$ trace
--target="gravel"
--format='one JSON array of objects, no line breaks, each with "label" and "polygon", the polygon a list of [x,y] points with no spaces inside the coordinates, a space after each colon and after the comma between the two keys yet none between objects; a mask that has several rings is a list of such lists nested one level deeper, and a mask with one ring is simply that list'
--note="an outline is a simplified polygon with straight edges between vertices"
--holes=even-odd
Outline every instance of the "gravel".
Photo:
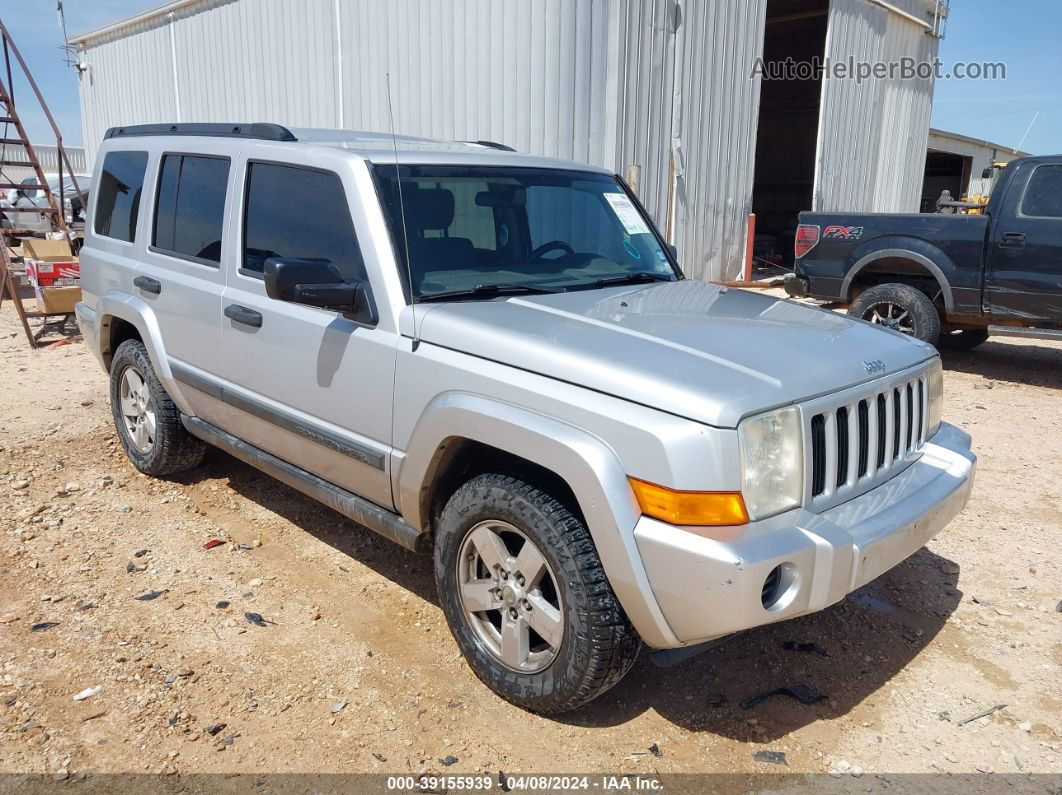
[{"label": "gravel", "polygon": [[[1059,611],[1062,456],[1062,344],[992,340],[976,352],[945,357],[945,418],[971,432],[979,459],[976,491],[963,515],[926,548],[844,601],[812,616],[752,630],[671,669],[658,669],[642,657],[625,680],[583,711],[560,720],[528,714],[497,699],[470,671],[458,654],[437,604],[430,557],[416,557],[217,451],[192,473],[167,481],[141,477],[129,466],[112,430],[105,376],[81,343],[32,353],[24,347],[13,311],[0,309],[0,553],[0,771],[70,776],[96,770],[171,773],[253,771],[438,772],[441,758],[457,759],[447,772],[771,772],[754,754],[765,750],[784,754],[789,771],[871,778],[893,772],[1061,772],[1062,762],[1062,615]],[[829,698],[809,705],[778,697],[756,706],[754,725],[739,704],[750,695],[802,681]],[[830,656],[789,652],[782,645],[794,639],[828,650]],[[998,703],[1009,707],[960,728],[956,722]],[[133,560],[149,568],[127,574],[130,557],[143,548],[151,552]],[[247,621],[246,614],[266,617],[268,631]],[[76,703],[71,696],[99,687],[96,695]],[[47,632],[31,633],[29,626],[57,621]],[[653,744],[667,752],[625,754]],[[165,595],[147,602],[133,598],[154,591]]]}]

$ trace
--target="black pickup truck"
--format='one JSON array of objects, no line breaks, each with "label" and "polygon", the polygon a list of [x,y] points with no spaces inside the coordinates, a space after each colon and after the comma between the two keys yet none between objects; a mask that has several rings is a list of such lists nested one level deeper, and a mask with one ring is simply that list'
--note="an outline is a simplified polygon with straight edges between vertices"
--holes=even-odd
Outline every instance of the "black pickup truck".
[{"label": "black pickup truck", "polygon": [[1062,339],[1062,155],[1021,158],[1010,163],[999,177],[983,215],[801,213],[795,244],[795,270],[784,281],[788,294],[849,304],[849,314],[904,332],[944,348],[972,349],[993,334]]}]

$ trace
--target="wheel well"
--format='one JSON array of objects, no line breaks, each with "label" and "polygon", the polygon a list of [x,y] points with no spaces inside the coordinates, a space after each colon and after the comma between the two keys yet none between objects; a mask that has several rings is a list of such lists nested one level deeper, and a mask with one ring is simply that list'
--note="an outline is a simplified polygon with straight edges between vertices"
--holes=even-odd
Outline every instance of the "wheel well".
[{"label": "wheel well", "polygon": [[483,443],[461,437],[453,437],[443,442],[433,458],[421,492],[421,514],[429,531],[433,528],[450,497],[467,481],[478,475],[490,472],[498,472],[518,476],[537,486],[558,500],[575,515],[582,519],[582,514],[574,493],[565,480],[547,468],[516,455]]},{"label": "wheel well", "polygon": [[942,286],[933,273],[920,263],[900,257],[884,257],[868,264],[858,272],[850,284],[847,299],[849,303],[855,300],[863,291],[877,285],[889,283],[901,283],[911,285],[928,296],[943,314],[945,307]]},{"label": "wheel well", "polygon": [[102,357],[107,368],[109,370],[114,352],[121,343],[132,338],[142,342],[142,336],[133,324],[123,319],[112,316],[106,316],[101,323],[101,339],[103,343]]}]

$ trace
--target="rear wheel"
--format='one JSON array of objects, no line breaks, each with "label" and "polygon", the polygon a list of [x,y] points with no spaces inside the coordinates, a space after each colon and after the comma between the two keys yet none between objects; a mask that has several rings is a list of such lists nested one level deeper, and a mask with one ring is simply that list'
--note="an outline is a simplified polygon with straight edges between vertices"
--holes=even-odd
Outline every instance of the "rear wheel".
[{"label": "rear wheel", "polygon": [[113,357],[110,372],[110,395],[113,419],[121,442],[130,460],[139,471],[152,476],[166,476],[193,468],[201,462],[205,452],[205,444],[187,432],[180,420],[180,412],[157,378],[144,345],[138,340],[126,340],[119,345]]},{"label": "rear wheel", "polygon": [[988,330],[983,328],[967,329],[945,330],[941,332],[938,343],[938,348],[943,349],[961,351],[969,351],[986,342],[989,337]]},{"label": "rear wheel", "polygon": [[935,345],[940,335],[941,321],[938,311],[927,295],[913,286],[900,283],[890,283],[874,286],[862,292],[849,308],[848,314],[911,336]]},{"label": "rear wheel", "polygon": [[435,569],[440,598],[450,629],[474,673],[502,698],[525,708],[547,714],[573,710],[597,697],[618,682],[634,663],[642,644],[611,590],[586,526],[571,511],[544,490],[515,476],[492,473],[475,477],[456,491],[443,510],[435,532]]}]

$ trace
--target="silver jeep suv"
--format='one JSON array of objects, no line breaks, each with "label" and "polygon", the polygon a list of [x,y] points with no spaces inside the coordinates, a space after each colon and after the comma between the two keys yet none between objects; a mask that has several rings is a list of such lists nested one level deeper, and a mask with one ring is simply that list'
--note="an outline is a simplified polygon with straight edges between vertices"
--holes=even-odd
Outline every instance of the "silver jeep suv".
[{"label": "silver jeep suv", "polygon": [[910,556],[961,511],[971,491],[975,460],[965,433],[940,421],[942,366],[932,346],[834,313],[683,278],[675,257],[624,182],[607,170],[471,144],[269,125],[174,125],[112,128],[99,151],[82,265],[84,300],[76,309],[84,336],[110,376],[114,424],[134,467],[162,477],[198,465],[207,443],[234,455],[412,551],[433,552],[440,601],[456,641],[476,674],[500,696],[534,711],[561,712],[585,704],[622,679],[644,643],[671,660],[731,633],[823,609]]}]

